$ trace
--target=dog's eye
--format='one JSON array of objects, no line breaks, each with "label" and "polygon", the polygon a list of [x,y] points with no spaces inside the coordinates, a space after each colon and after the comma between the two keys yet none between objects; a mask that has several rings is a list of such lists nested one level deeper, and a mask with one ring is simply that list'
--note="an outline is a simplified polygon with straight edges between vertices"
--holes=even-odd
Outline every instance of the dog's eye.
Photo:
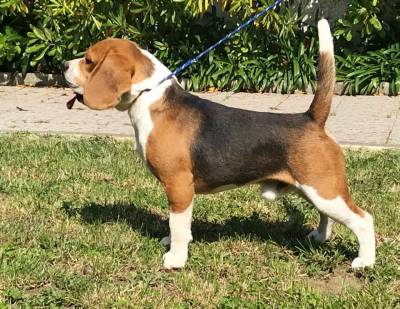
[{"label": "dog's eye", "polygon": [[85,63],[85,64],[89,65],[93,64],[93,61],[91,59],[87,58],[84,59]]}]

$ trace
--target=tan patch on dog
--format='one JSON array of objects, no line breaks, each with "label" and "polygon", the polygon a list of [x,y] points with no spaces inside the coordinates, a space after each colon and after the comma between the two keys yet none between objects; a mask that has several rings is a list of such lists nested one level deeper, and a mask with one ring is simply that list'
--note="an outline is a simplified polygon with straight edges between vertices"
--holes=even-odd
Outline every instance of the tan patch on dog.
[{"label": "tan patch on dog", "polygon": [[315,124],[311,124],[305,129],[304,133],[292,147],[289,156],[289,163],[292,174],[298,183],[312,187],[317,191],[319,196],[325,199],[330,200],[334,199],[340,195],[352,211],[363,217],[365,212],[357,206],[351,199],[349,194],[345,171],[345,162],[343,154],[340,147],[327,135],[324,129]]},{"label": "tan patch on dog", "polygon": [[175,213],[183,212],[190,204],[195,193],[190,152],[190,146],[199,126],[199,119],[196,111],[176,102],[166,102],[163,98],[151,105],[150,111],[154,127],[147,141],[146,154],[147,162],[151,170],[160,181],[166,190],[171,211]]},{"label": "tan patch on dog", "polygon": [[276,180],[282,182],[286,184],[293,185],[295,184],[295,180],[291,174],[287,171],[281,171],[279,172],[278,172],[268,176],[267,177],[265,180]]}]

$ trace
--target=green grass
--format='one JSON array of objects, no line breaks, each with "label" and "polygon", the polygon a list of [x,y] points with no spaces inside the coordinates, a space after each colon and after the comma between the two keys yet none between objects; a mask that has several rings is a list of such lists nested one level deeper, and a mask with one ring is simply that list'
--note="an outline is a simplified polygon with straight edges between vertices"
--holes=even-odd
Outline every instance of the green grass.
[{"label": "green grass", "polygon": [[350,187],[356,203],[374,215],[378,245],[376,268],[354,273],[350,268],[351,260],[357,255],[357,244],[354,236],[344,227],[336,225],[332,239],[318,248],[306,241],[305,236],[318,222],[317,210],[295,195],[290,195],[274,203],[268,203],[261,199],[258,187],[247,187],[214,195],[195,197],[193,231],[194,239],[190,246],[190,256],[186,267],[178,271],[167,271],[162,268],[162,256],[166,250],[158,241],[168,234],[168,209],[166,199],[158,183],[147,171],[133,150],[131,141],[119,141],[109,138],[73,138],[24,134],[0,134],[0,307],[46,307],[53,306],[179,308],[197,307],[250,308],[276,307],[283,308],[319,307],[332,308],[394,308],[400,304],[400,151],[346,151]]}]

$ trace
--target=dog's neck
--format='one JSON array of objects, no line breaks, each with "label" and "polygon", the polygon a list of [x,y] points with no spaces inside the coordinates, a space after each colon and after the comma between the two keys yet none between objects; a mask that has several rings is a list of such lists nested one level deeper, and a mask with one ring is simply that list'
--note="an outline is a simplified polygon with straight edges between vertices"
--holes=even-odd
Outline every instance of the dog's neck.
[{"label": "dog's neck", "polygon": [[135,131],[136,144],[140,155],[146,162],[146,145],[148,137],[153,127],[153,122],[151,116],[150,108],[152,104],[159,101],[165,94],[167,89],[172,86],[176,79],[175,77],[159,83],[172,72],[165,66],[152,54],[145,50],[141,50],[142,53],[152,61],[154,68],[152,75],[148,78],[138,83],[132,85],[130,95],[132,99],[128,108],[128,112]]},{"label": "dog's neck", "polygon": [[153,89],[160,85],[164,85],[169,86],[172,79],[167,80],[160,84],[161,81],[166,77],[171,74],[171,71],[163,64],[152,54],[146,50],[140,49],[141,53],[145,56],[152,62],[154,70],[153,69],[152,75],[148,78],[140,82],[141,83],[132,84],[131,91],[131,95],[136,95],[146,89]]},{"label": "dog's neck", "polygon": [[176,77],[161,82],[164,78],[171,74],[171,71],[163,64],[159,61],[156,57],[146,50],[140,49],[140,52],[152,62],[154,69],[151,76],[145,79],[138,83],[132,84],[130,92],[125,94],[121,99],[121,101],[116,108],[121,111],[130,110],[135,105],[150,105],[154,102],[159,100],[163,95],[167,88],[171,86],[174,80],[176,81]]}]

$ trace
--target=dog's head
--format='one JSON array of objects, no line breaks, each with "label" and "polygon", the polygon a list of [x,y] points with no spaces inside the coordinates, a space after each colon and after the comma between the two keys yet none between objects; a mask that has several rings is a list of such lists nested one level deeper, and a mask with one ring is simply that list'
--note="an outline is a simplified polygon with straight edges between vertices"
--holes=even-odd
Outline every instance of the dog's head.
[{"label": "dog's head", "polygon": [[152,76],[154,70],[154,66],[151,60],[146,56],[142,52],[138,46],[132,42],[120,39],[107,39],[97,43],[89,48],[86,52],[84,57],[65,62],[65,70],[64,75],[69,85],[73,88],[76,95],[72,100],[71,107],[75,98],[77,99],[92,109],[100,110],[115,107],[121,110],[127,109],[130,106],[126,103],[133,100],[131,91],[132,85],[138,84]]}]

